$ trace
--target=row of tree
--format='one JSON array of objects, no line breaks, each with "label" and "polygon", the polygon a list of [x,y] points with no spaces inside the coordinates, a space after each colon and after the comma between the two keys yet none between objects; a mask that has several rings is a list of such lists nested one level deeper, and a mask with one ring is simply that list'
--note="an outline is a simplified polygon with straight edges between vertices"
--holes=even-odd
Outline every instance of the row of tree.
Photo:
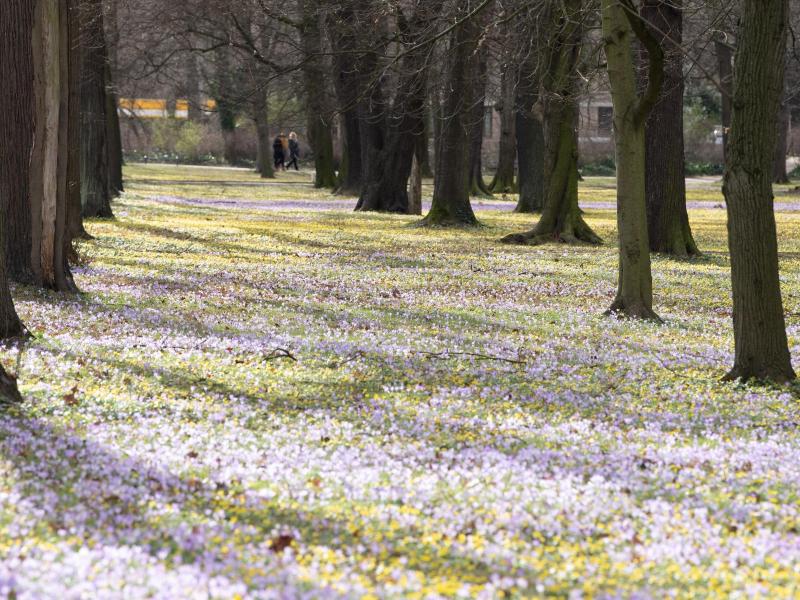
[{"label": "row of tree", "polygon": [[[26,331],[15,310],[7,278],[30,285],[66,292],[77,291],[68,265],[73,252],[73,240],[87,236],[83,226],[83,217],[111,217],[110,199],[122,190],[121,151],[115,101],[111,92],[101,0],[5,0],[0,15],[0,133],[0,201],[2,205],[0,231],[0,335],[5,339],[23,336]],[[14,381],[2,372],[0,390],[5,397],[16,396]]]}]

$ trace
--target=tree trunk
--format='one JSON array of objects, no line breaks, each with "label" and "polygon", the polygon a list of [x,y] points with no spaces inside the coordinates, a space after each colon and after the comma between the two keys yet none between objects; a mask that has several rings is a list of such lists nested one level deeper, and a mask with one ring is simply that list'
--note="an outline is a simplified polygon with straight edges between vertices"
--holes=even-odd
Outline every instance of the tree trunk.
[{"label": "tree trunk", "polygon": [[69,105],[68,152],[66,214],[66,232],[63,242],[64,246],[63,255],[67,260],[74,257],[72,241],[79,238],[86,239],[90,237],[83,225],[81,191],[81,100],[80,96],[81,84],[81,67],[82,55],[80,41],[81,29],[79,0],[69,0],[67,9],[69,49],[68,55],[69,65]]},{"label": "tree trunk", "polygon": [[334,167],[333,144],[331,129],[332,117],[324,99],[328,96],[324,69],[321,60],[322,49],[319,16],[316,2],[312,0],[298,0],[299,7],[303,22],[300,29],[303,52],[305,58],[302,68],[306,98],[307,128],[308,139],[314,154],[315,174],[314,187],[335,189],[337,185],[337,177]]},{"label": "tree trunk", "polygon": [[257,140],[257,159],[256,170],[262,178],[275,178],[272,156],[272,142],[269,129],[267,96],[265,90],[260,90],[254,97],[251,104],[252,110],[252,118],[256,126]]},{"label": "tree trunk", "polygon": [[783,102],[780,107],[778,115],[777,136],[775,151],[773,178],[773,183],[784,184],[788,184],[790,181],[787,170],[788,139],[791,119],[791,113],[788,104]]},{"label": "tree trunk", "polygon": [[771,180],[777,126],[776,119],[783,87],[783,74],[789,0],[744,0],[736,54],[733,108],[723,188],[727,206],[729,242],[731,264],[735,353],[734,366],[725,379],[788,381],[795,378],[788,347],[780,287],[777,240]]},{"label": "tree trunk", "polygon": [[[661,96],[647,119],[645,131],[646,144],[645,159],[646,169],[645,186],[648,232],[650,250],[680,257],[697,256],[699,252],[691,232],[686,204],[685,163],[683,131],[683,105],[684,85],[682,47],[682,0],[645,0],[642,9],[642,16],[656,39],[664,47],[665,55],[663,88]],[[646,68],[647,59],[643,51],[639,53],[642,66]],[[642,77],[642,88],[646,87],[646,78]]]},{"label": "tree trunk", "polygon": [[[469,143],[470,161],[470,195],[489,198],[493,196],[483,179],[482,155],[486,110],[485,103],[487,79],[487,62],[488,54],[485,48],[481,48],[471,59],[477,63],[473,70],[476,74],[473,84],[476,88],[477,95],[470,111]],[[490,118],[494,116],[490,113]]]},{"label": "tree trunk", "polygon": [[537,56],[533,54],[522,63],[516,94],[516,141],[518,161],[518,179],[519,197],[515,212],[530,213],[541,211],[544,205],[544,154],[545,150],[544,133],[541,114],[537,114],[539,78],[537,70]]},{"label": "tree trunk", "polygon": [[422,172],[421,163],[415,152],[412,164],[411,175],[409,179],[409,191],[408,214],[417,215],[422,215]]},{"label": "tree trunk", "polygon": [[[451,39],[444,88],[447,92],[442,105],[440,141],[436,156],[435,183],[431,209],[422,221],[422,225],[474,225],[478,223],[470,203],[470,167],[469,134],[473,116],[470,109],[480,102],[479,86],[484,84],[478,80],[478,61],[474,60],[483,28],[483,19],[476,15],[459,23],[451,34]],[[473,0],[460,0],[459,5],[459,19],[474,10],[478,3]]]},{"label": "tree trunk", "polygon": [[[5,250],[8,275],[16,281],[34,283],[34,276],[31,268],[32,234],[32,218],[30,202],[30,150],[33,144],[34,120],[32,101],[34,94],[34,69],[32,47],[32,33],[34,18],[34,0],[11,0],[10,4],[0,12],[0,22],[3,28],[0,38],[0,58],[0,96],[1,101],[0,120],[3,143],[0,143],[0,200],[3,204],[5,221]],[[10,329],[19,328],[18,319],[4,315],[9,305],[5,298],[0,298],[0,326],[7,323],[5,332],[0,328],[0,337],[6,337]],[[7,286],[0,285],[0,295],[4,294]]]},{"label": "tree trunk", "polygon": [[86,0],[82,5],[82,33],[80,42],[82,51],[81,80],[81,178],[83,217],[114,217],[110,205],[109,184],[108,149],[109,145],[108,134],[106,80],[105,82],[107,54],[105,49],[102,6],[101,0]]},{"label": "tree trunk", "polygon": [[[614,120],[617,174],[617,217],[619,237],[619,278],[617,295],[608,312],[629,317],[659,320],[652,307],[653,299],[645,195],[646,179],[645,152],[645,124],[651,110],[660,95],[663,72],[663,54],[657,40],[650,33],[630,0],[602,0],[602,30],[608,66],[608,72],[614,109]],[[635,35],[648,51],[648,87],[640,97],[637,91],[636,72],[631,44]]]},{"label": "tree trunk", "polygon": [[340,111],[342,116],[343,132],[343,149],[336,194],[358,196],[361,191],[363,177],[361,135],[359,113],[361,102],[361,79],[356,53],[358,36],[354,30],[354,6],[346,3],[337,6],[328,16],[328,29],[332,47],[335,54],[333,62],[335,70],[334,77],[334,86]]},{"label": "tree trunk", "polygon": [[[420,138],[425,132],[424,116],[426,103],[429,48],[419,44],[420,36],[424,35],[430,22],[438,13],[442,4],[441,0],[430,0],[416,8],[411,19],[401,18],[400,23],[401,41],[412,49],[403,56],[400,76],[391,115],[387,123],[385,106],[378,82],[367,104],[377,113],[368,113],[361,123],[362,131],[374,131],[373,135],[380,143],[364,144],[370,151],[369,159],[365,163],[364,183],[356,210],[373,210],[414,214],[409,202],[408,183]],[[378,64],[371,69],[367,69],[365,73],[377,72]]]},{"label": "tree trunk", "polygon": [[490,191],[496,193],[512,193],[516,191],[515,180],[516,138],[516,107],[515,96],[517,85],[515,73],[510,64],[506,64],[502,76],[501,86],[503,94],[501,113],[501,133],[497,171],[489,187]]},{"label": "tree trunk", "polygon": [[536,244],[551,241],[599,244],[601,240],[583,219],[578,203],[578,175],[577,166],[578,152],[577,135],[579,115],[578,107],[579,83],[577,63],[581,50],[582,35],[581,10],[581,0],[568,0],[563,4],[564,12],[556,12],[553,16],[553,34],[548,43],[544,61],[549,67],[543,77],[543,103],[547,118],[544,169],[548,183],[545,189],[546,200],[542,217],[534,228],[528,232],[506,236],[502,241],[506,243],[525,244]]},{"label": "tree trunk", "polygon": [[110,67],[106,64],[106,113],[108,132],[108,165],[109,171],[108,180],[110,198],[117,198],[124,191],[123,176],[123,155],[117,95],[112,84]]},{"label": "tree trunk", "polygon": [[715,52],[717,60],[718,70],[719,84],[721,92],[721,116],[723,132],[723,152],[727,157],[727,148],[728,134],[731,123],[731,119],[732,107],[731,103],[733,92],[733,68],[732,64],[733,56],[733,52],[729,37],[723,33],[719,33],[715,38]]},{"label": "tree trunk", "polygon": [[[0,14],[0,78],[3,84],[0,88],[0,138],[3,142],[0,146],[0,251],[0,338],[5,339],[23,334],[23,326],[16,312],[8,285],[6,264],[17,269],[16,274],[29,274],[29,264],[25,258],[30,255],[30,208],[28,203],[30,150],[33,142],[33,108],[32,104],[34,73],[32,50],[32,37],[34,17],[34,0],[7,0]],[[10,242],[26,244],[20,248]],[[0,393],[8,399],[8,395],[0,388]],[[13,232],[14,236],[7,236],[7,231]],[[0,372],[0,378],[6,377],[5,373]]]}]

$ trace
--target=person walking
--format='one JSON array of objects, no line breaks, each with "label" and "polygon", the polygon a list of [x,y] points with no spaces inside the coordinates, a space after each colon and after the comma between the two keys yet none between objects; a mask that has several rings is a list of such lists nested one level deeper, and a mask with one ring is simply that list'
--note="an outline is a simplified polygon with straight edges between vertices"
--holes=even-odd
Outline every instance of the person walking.
[{"label": "person walking", "polygon": [[285,170],[285,156],[283,144],[281,138],[282,134],[281,134],[275,138],[273,142],[273,152],[274,166],[275,170]]},{"label": "person walking", "polygon": [[289,160],[286,164],[287,171],[293,164],[296,171],[299,170],[298,161],[300,154],[299,144],[298,142],[297,135],[294,131],[289,134],[288,146],[289,152]]}]

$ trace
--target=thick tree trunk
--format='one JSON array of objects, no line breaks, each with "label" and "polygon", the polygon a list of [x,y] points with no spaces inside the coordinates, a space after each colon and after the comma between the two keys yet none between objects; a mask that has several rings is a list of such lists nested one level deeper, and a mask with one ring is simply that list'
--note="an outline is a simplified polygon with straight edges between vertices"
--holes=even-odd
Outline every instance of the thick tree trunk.
[{"label": "thick tree trunk", "polygon": [[[659,320],[652,307],[653,297],[645,196],[646,181],[645,150],[645,122],[660,94],[663,74],[663,54],[657,40],[650,35],[630,0],[602,0],[602,31],[608,65],[608,72],[614,109],[614,119],[617,177],[617,217],[619,237],[619,278],[617,295],[608,312],[635,318]],[[648,51],[648,86],[640,98],[637,92],[636,72],[632,49],[634,32]]]},{"label": "thick tree trunk", "polygon": [[541,211],[544,205],[544,159],[545,145],[541,111],[537,111],[539,96],[538,92],[539,82],[536,60],[532,56],[522,63],[516,94],[516,139],[518,163],[518,179],[519,197],[515,212],[530,213]]},{"label": "thick tree trunk", "polygon": [[501,86],[503,94],[501,113],[501,133],[497,171],[489,187],[490,191],[496,193],[512,193],[516,191],[515,178],[516,144],[516,105],[515,98],[517,85],[516,72],[507,63],[503,71]]},{"label": "thick tree trunk", "polygon": [[[441,0],[432,0],[417,7],[411,19],[401,19],[402,41],[416,50],[409,51],[404,57],[391,116],[386,122],[386,110],[378,83],[368,103],[374,112],[367,114],[361,122],[362,131],[373,131],[374,140],[364,148],[370,148],[370,157],[365,163],[364,185],[356,210],[372,210],[415,214],[409,202],[408,181],[412,171],[413,160],[419,146],[419,140],[426,130],[424,120],[427,86],[429,49],[423,45],[418,47],[419,37],[424,34],[430,21],[441,10]],[[367,73],[378,72],[375,68],[366,70]]]},{"label": "thick tree trunk", "polygon": [[327,95],[325,72],[321,59],[322,49],[319,16],[315,0],[299,0],[299,6],[303,21],[300,29],[303,52],[305,57],[302,69],[305,86],[308,139],[314,154],[315,174],[314,187],[335,189],[337,185],[337,178],[334,166],[333,143],[331,131],[332,116],[325,102]]},{"label": "thick tree trunk", "polygon": [[105,79],[107,55],[105,48],[102,5],[101,0],[86,0],[82,5],[82,33],[80,42],[82,51],[81,80],[81,178],[83,217],[113,217],[110,202],[108,157],[109,151],[106,83]]},{"label": "thick tree trunk", "polygon": [[[6,265],[17,268],[17,273],[28,274],[29,264],[25,257],[30,255],[30,210],[28,202],[30,150],[33,142],[33,108],[32,104],[34,73],[32,49],[32,37],[34,14],[34,0],[7,0],[0,12],[0,79],[3,83],[0,88],[0,137],[4,141],[0,145],[0,340],[23,334],[23,326],[17,315],[9,289]],[[9,400],[9,394],[0,388],[0,394]],[[7,242],[26,244],[20,248]],[[10,231],[14,233],[13,237],[6,234]],[[0,372],[0,379],[7,376]],[[14,222],[18,217],[22,222]]]},{"label": "thick tree trunk", "polygon": [[564,12],[555,12],[552,32],[544,59],[549,68],[543,77],[543,103],[547,118],[544,169],[548,183],[545,189],[546,201],[542,216],[536,226],[528,232],[506,236],[502,241],[506,243],[525,244],[536,244],[551,241],[598,244],[602,241],[583,219],[578,203],[577,161],[578,157],[577,133],[579,116],[578,105],[578,81],[577,62],[581,51],[582,29],[580,14],[581,0],[569,0],[563,5]]},{"label": "thick tree trunk", "polygon": [[784,382],[795,378],[788,347],[780,287],[777,239],[771,180],[777,123],[776,119],[783,87],[783,68],[788,15],[788,0],[745,0],[737,42],[732,116],[723,189],[727,205],[732,284],[735,355],[733,367],[726,379],[757,379]]},{"label": "thick tree trunk", "polygon": [[[32,235],[32,216],[30,202],[30,150],[33,144],[34,120],[32,101],[34,94],[34,70],[32,46],[32,36],[35,0],[11,0],[9,5],[0,12],[0,22],[3,28],[0,38],[2,49],[0,61],[0,107],[0,124],[3,142],[0,147],[0,200],[3,204],[5,221],[5,250],[8,275],[15,280],[27,283],[34,283],[34,277],[31,267]],[[6,322],[6,331],[0,330],[0,337],[6,337],[11,323],[11,329],[20,328],[15,313],[10,320],[4,313],[9,305],[0,297],[0,328]],[[3,291],[7,286],[0,285],[0,295]]]},{"label": "thick tree trunk", "polygon": [[[476,81],[478,74],[478,62],[474,59],[483,29],[483,19],[477,16],[461,21],[452,33],[444,88],[447,92],[442,106],[440,139],[436,159],[434,194],[430,211],[422,221],[422,225],[473,225],[478,223],[470,203],[470,166],[469,135],[473,117],[471,109],[479,102],[479,87],[483,82]],[[479,4],[473,0],[460,0],[459,5],[459,19],[473,11]]]},{"label": "thick tree trunk", "polygon": [[[645,0],[642,9],[642,17],[648,25],[653,35],[664,48],[665,58],[662,94],[647,119],[645,133],[646,143],[646,167],[645,184],[649,246],[652,251],[680,257],[697,256],[699,252],[692,235],[686,205],[685,162],[683,132],[683,105],[684,85],[682,47],[682,0]],[[643,50],[640,54],[641,66],[646,67],[647,59]],[[646,87],[646,78],[643,77],[642,87]]]},{"label": "thick tree trunk", "polygon": [[334,83],[339,109],[342,115],[343,139],[342,158],[339,171],[337,194],[357,197],[361,191],[363,175],[361,137],[359,114],[361,99],[361,80],[356,51],[358,35],[354,31],[354,6],[346,3],[339,6],[329,14],[328,21],[329,36],[335,54],[333,63],[335,68]]},{"label": "thick tree trunk", "polygon": [[788,139],[791,119],[791,113],[788,104],[784,103],[781,104],[778,115],[777,136],[775,150],[773,177],[773,183],[788,184],[790,181],[787,170]]}]

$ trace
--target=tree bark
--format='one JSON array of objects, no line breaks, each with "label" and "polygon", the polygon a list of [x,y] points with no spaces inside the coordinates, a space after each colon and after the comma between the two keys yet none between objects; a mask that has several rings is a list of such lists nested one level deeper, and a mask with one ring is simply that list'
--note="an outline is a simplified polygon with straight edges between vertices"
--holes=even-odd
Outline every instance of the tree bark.
[{"label": "tree bark", "polygon": [[497,171],[489,187],[490,191],[496,193],[512,193],[516,191],[515,178],[516,144],[516,105],[515,98],[517,85],[516,72],[510,64],[505,64],[503,71],[501,85],[503,95],[501,111],[501,133]]},{"label": "tree bark", "polygon": [[450,35],[451,39],[444,88],[447,92],[442,103],[441,130],[436,159],[434,190],[431,208],[420,224],[427,225],[474,225],[478,223],[470,203],[470,154],[468,146],[472,115],[470,109],[479,101],[478,63],[474,59],[483,29],[483,20],[478,14],[464,20],[464,16],[475,10],[478,4],[475,0],[460,0],[458,5],[461,21]]},{"label": "tree bark", "polygon": [[[664,49],[664,78],[661,96],[647,119],[645,130],[645,161],[646,167],[645,182],[648,234],[650,250],[679,257],[697,256],[699,252],[691,231],[686,204],[685,163],[683,131],[683,107],[684,83],[682,50],[681,46],[683,21],[682,0],[644,0],[641,13],[652,34]],[[640,63],[646,68],[647,60],[645,52],[640,51]],[[642,88],[646,88],[646,77],[642,77]]]},{"label": "tree bark", "polygon": [[76,239],[86,239],[90,237],[83,226],[81,191],[81,102],[80,94],[81,86],[81,65],[82,57],[80,41],[81,29],[79,0],[68,0],[67,10],[69,49],[68,53],[69,67],[69,111],[68,144],[67,188],[66,199],[66,232],[63,242],[63,255],[67,261],[74,257],[72,242]]},{"label": "tree bark", "polygon": [[[613,106],[617,173],[617,217],[619,237],[619,278],[617,295],[608,312],[634,318],[660,320],[652,308],[653,300],[645,194],[646,184],[645,147],[645,123],[660,94],[663,75],[663,53],[658,42],[649,32],[631,0],[602,0],[602,32],[607,59]],[[633,35],[645,46],[648,54],[648,86],[641,96],[637,92],[636,72],[632,49]]]},{"label": "tree bark", "polygon": [[352,4],[340,4],[329,14],[328,29],[332,47],[335,53],[333,62],[335,71],[334,76],[334,86],[342,117],[343,131],[343,149],[336,193],[341,195],[358,196],[361,191],[363,177],[361,135],[359,115],[360,103],[361,79],[356,53],[358,37],[354,30],[354,8]]},{"label": "tree bark", "polygon": [[516,139],[518,162],[518,179],[519,197],[515,212],[530,213],[541,211],[544,205],[544,156],[545,148],[544,133],[541,115],[536,113],[539,97],[539,78],[535,55],[533,52],[521,65],[516,94]]},{"label": "tree bark", "polygon": [[83,217],[113,218],[110,202],[108,157],[109,151],[106,83],[105,79],[106,71],[107,53],[105,48],[102,5],[101,0],[85,0],[82,4],[82,33],[80,42],[82,51],[81,80],[81,178]]},{"label": "tree bark", "polygon": [[[412,48],[403,56],[396,95],[387,124],[386,110],[378,82],[368,103],[374,112],[368,114],[361,122],[362,131],[374,131],[370,145],[365,145],[370,151],[369,161],[365,161],[364,183],[356,210],[371,210],[415,214],[409,202],[408,183],[420,138],[425,132],[425,109],[430,48],[419,44],[420,36],[424,35],[430,22],[438,13],[442,4],[441,0],[431,0],[418,6],[410,18],[400,17],[399,29],[403,46]],[[378,72],[373,68],[366,73]]]},{"label": "tree bark", "polygon": [[275,177],[272,156],[272,142],[269,129],[267,96],[265,90],[260,90],[254,95],[251,105],[253,121],[256,127],[257,139],[257,159],[256,170],[262,178],[270,179]]},{"label": "tree bark", "polygon": [[307,135],[314,154],[315,174],[314,187],[335,189],[337,185],[337,177],[334,167],[333,144],[331,130],[332,116],[326,104],[327,91],[325,73],[321,59],[322,49],[319,16],[316,3],[312,0],[298,0],[302,23],[300,30],[302,47],[305,58],[302,69],[305,86],[307,123]]},{"label": "tree bark", "polygon": [[553,34],[547,46],[545,63],[548,67],[543,76],[543,96],[542,101],[547,117],[544,169],[547,182],[545,189],[546,200],[542,217],[533,229],[527,232],[507,236],[501,240],[505,243],[524,244],[537,244],[550,241],[598,244],[602,241],[583,219],[578,203],[578,140],[577,135],[579,115],[578,107],[579,81],[577,65],[582,43],[581,0],[567,0],[563,5],[564,12],[557,11],[553,16]]},{"label": "tree bark", "polygon": [[422,169],[421,162],[417,157],[415,152],[412,164],[411,174],[409,180],[409,193],[408,214],[417,215],[422,215]]},{"label": "tree bark", "polygon": [[735,352],[734,364],[726,379],[787,381],[795,379],[788,347],[780,287],[777,239],[771,180],[777,126],[776,119],[783,87],[783,73],[788,14],[788,0],[745,0],[737,43],[731,125],[723,190],[727,206],[732,285]]},{"label": "tree bark", "polygon": [[778,114],[777,137],[776,141],[773,176],[773,182],[780,184],[788,184],[790,181],[787,169],[788,140],[791,118],[791,113],[787,103],[782,102]]},{"label": "tree bark", "polygon": [[[30,209],[28,204],[30,151],[33,141],[33,108],[32,104],[34,73],[32,50],[32,37],[34,17],[34,0],[8,0],[0,14],[0,80],[3,84],[0,88],[0,138],[3,142],[0,146],[0,339],[22,335],[23,327],[14,306],[8,283],[7,265],[11,268],[16,267],[16,274],[27,274],[30,265],[24,258],[30,254]],[[11,242],[26,244],[20,248]],[[6,374],[0,372],[0,379]]]}]

